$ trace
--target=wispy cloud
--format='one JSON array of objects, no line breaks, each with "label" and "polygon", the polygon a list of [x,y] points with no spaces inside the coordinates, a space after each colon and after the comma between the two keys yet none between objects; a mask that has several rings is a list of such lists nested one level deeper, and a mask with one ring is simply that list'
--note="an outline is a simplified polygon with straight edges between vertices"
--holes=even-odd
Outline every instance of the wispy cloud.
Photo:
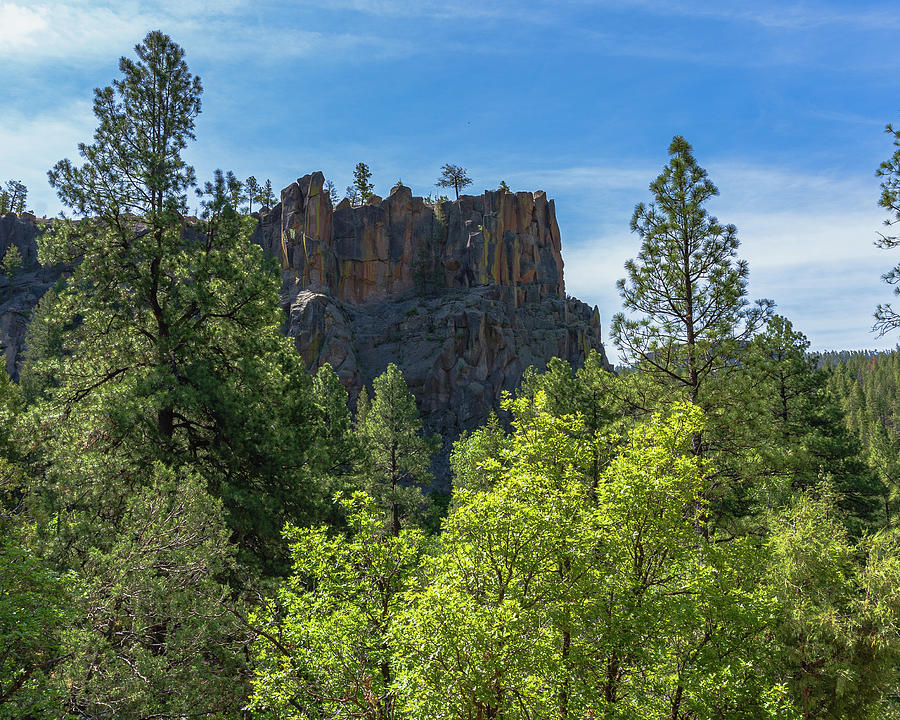
[{"label": "wispy cloud", "polygon": [[[812,341],[814,347],[893,347],[893,338],[877,339],[871,332],[873,306],[890,299],[890,289],[880,281],[880,275],[900,259],[874,247],[873,242],[884,215],[876,205],[877,181],[873,178],[848,179],[832,172],[806,173],[739,162],[718,161],[707,168],[723,194],[709,204],[722,221],[737,225],[741,242],[739,255],[750,263],[750,296],[774,298],[778,305]],[[571,168],[557,168],[534,175],[568,186],[569,202],[577,205],[597,196],[634,197],[632,205],[615,208],[613,222],[593,221],[582,215],[575,224],[563,216],[559,221],[567,227],[563,239],[567,292],[600,307],[605,327],[622,303],[614,284],[624,275],[624,261],[637,255],[641,239],[628,232],[627,219],[634,201],[651,200],[645,186],[659,172],[623,168],[578,166]]]},{"label": "wispy cloud", "polygon": [[77,63],[106,62],[128,51],[152,28],[172,33],[175,40],[189,49],[191,56],[219,61],[244,58],[289,60],[317,55],[333,55],[336,62],[354,52],[373,58],[404,56],[414,52],[415,43],[363,32],[357,33],[336,30],[322,31],[299,26],[296,16],[281,24],[251,22],[255,7],[245,0],[188,3],[165,0],[137,3],[132,1],[106,6],[84,0],[63,0],[59,2],[0,3],[0,60],[33,70],[38,64],[56,62]]},{"label": "wispy cloud", "polygon": [[0,116],[0,146],[3,150],[0,160],[0,180],[15,179],[22,181],[29,189],[29,209],[33,209],[40,215],[56,215],[59,205],[47,181],[46,172],[59,160],[65,158],[77,159],[77,146],[79,142],[89,141],[96,124],[89,101],[79,101],[65,104],[51,112],[25,113],[7,109]]},{"label": "wispy cloud", "polygon": [[[689,3],[670,0],[606,0],[605,5],[643,10],[657,15],[715,19],[755,25],[770,29],[803,30],[829,26],[854,27],[868,29],[890,30],[900,28],[900,12],[892,2],[873,7],[854,7],[853,12],[839,11],[824,3],[806,2],[793,4],[756,2],[751,5],[719,2],[715,0],[693,0]],[[580,0],[583,5],[593,5],[595,0]]]},{"label": "wispy cloud", "polygon": [[39,3],[0,3],[0,60],[18,65],[45,60],[65,60],[69,62],[114,57],[121,52],[123,42],[131,44],[131,38],[139,38],[154,24],[152,17],[142,13],[82,3]]}]

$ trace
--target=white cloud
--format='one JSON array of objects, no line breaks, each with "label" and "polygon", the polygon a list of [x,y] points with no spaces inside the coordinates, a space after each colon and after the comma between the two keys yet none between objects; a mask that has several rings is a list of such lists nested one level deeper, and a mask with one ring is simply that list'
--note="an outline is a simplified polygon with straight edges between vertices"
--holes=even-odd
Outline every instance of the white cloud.
[{"label": "white cloud", "polygon": [[139,40],[154,23],[153,18],[139,12],[130,12],[122,8],[114,9],[78,2],[7,4],[0,5],[0,60],[18,64],[28,64],[36,60],[58,60],[75,61],[114,57]]},{"label": "white cloud", "polygon": [[[890,288],[880,281],[880,275],[900,260],[900,255],[879,250],[872,244],[884,216],[876,204],[878,182],[874,177],[847,179],[832,172],[805,173],[785,168],[770,168],[747,162],[718,162],[709,165],[710,175],[723,193],[709,205],[722,221],[736,224],[742,244],[738,254],[750,264],[750,297],[771,297],[798,328],[809,336],[814,348],[847,347],[892,347],[896,338],[878,338],[870,332],[875,304],[892,300]],[[583,166],[572,168],[570,181],[567,167],[533,173],[553,184],[569,206],[590,205],[595,217],[582,208],[576,225],[561,213],[567,293],[599,306],[606,332],[612,315],[622,306],[615,284],[624,274],[624,262],[638,253],[640,238],[628,232],[628,218],[635,202],[650,199],[646,183],[659,172]],[[613,217],[602,218],[593,197],[631,197],[630,204],[613,209],[606,205]]]},{"label": "white cloud", "polygon": [[238,56],[273,59],[292,59],[330,53],[339,58],[355,51],[364,52],[367,57],[406,56],[414,51],[414,43],[362,33],[324,32],[299,27],[292,21],[254,26],[251,33],[247,15],[254,7],[245,0],[191,3],[163,0],[140,3],[130,0],[111,6],[103,6],[87,0],[63,0],[59,2],[15,3],[7,2],[0,4],[0,60],[32,69],[42,63],[80,63],[100,61],[109,62],[131,50],[151,29],[160,29],[173,35],[174,40],[190,50],[190,55],[218,62],[225,56],[234,58]]},{"label": "white cloud", "polygon": [[0,145],[3,149],[0,181],[16,179],[25,183],[29,190],[29,209],[33,209],[40,215],[55,215],[60,207],[54,192],[48,185],[46,173],[55,163],[64,158],[77,159],[77,146],[79,142],[90,141],[96,122],[89,102],[81,101],[68,104],[50,113],[27,114],[9,110],[0,115]]},{"label": "white cloud", "polygon": [[[852,12],[842,12],[822,3],[808,2],[790,4],[757,2],[749,4],[723,3],[719,0],[692,0],[688,2],[679,2],[675,0],[604,0],[605,5],[643,9],[649,12],[661,15],[716,19],[756,24],[765,28],[793,30],[802,30],[826,26],[854,27],[889,30],[900,28],[900,14],[894,5],[886,3],[872,8],[854,7]],[[582,4],[593,5],[597,0],[574,0]]]}]

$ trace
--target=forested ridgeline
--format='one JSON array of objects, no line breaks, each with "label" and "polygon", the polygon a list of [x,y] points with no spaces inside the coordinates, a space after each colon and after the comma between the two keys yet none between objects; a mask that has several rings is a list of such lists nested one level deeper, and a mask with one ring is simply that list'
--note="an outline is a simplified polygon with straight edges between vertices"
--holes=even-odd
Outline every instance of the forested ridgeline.
[{"label": "forested ridgeline", "polygon": [[[40,262],[73,268],[34,310],[19,384],[0,376],[0,718],[209,718],[530,719],[537,718],[900,718],[900,536],[896,522],[893,354],[821,368],[805,337],[766,300],[747,301],[748,264],[738,258],[737,230],[709,215],[704,204],[718,192],[683,137],[673,138],[666,165],[631,220],[641,246],[619,286],[625,309],[613,319],[612,337],[630,373],[614,374],[596,350],[577,368],[558,358],[529,373],[486,424],[452,447],[453,493],[435,493],[429,467],[442,438],[424,435],[416,404],[398,367],[390,363],[349,410],[347,391],[327,364],[311,375],[281,328],[278,269],[251,240],[254,225],[233,175],[221,171],[200,187],[180,153],[192,139],[201,90],[176,43],[154,31],[120,65],[122,79],[95,94],[96,134],[80,148],[81,166],[64,159],[50,171],[50,182],[80,222],[59,219],[39,240]],[[199,190],[203,217],[185,231],[186,193]]]}]

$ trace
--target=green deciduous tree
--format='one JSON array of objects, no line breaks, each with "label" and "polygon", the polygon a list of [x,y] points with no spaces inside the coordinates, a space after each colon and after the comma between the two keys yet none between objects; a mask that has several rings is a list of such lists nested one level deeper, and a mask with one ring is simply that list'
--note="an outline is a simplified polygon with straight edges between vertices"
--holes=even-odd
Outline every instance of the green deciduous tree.
[{"label": "green deciduous tree", "polygon": [[366,400],[361,413],[358,408],[357,426],[364,449],[363,467],[369,492],[387,512],[389,526],[394,535],[398,534],[403,523],[422,516],[426,501],[420,489],[431,482],[430,464],[432,456],[441,446],[440,436],[426,437],[422,435],[422,424],[413,395],[409,390],[399,368],[391,362],[383,374],[374,380],[372,401]]},{"label": "green deciduous tree", "polygon": [[368,496],[360,493],[341,501],[348,516],[348,535],[330,535],[327,528],[287,528],[293,563],[292,575],[275,597],[253,615],[252,622],[261,629],[253,650],[257,667],[251,706],[257,710],[274,712],[276,717],[289,719],[309,717],[384,720],[400,717],[395,708],[393,659],[389,639],[390,627],[405,601],[403,594],[412,578],[425,542],[420,530],[405,528],[397,536],[386,533],[382,513]]},{"label": "green deciduous tree", "polygon": [[592,440],[579,413],[559,417],[545,411],[547,396],[539,389],[533,397],[520,397],[511,406],[514,432],[498,450],[499,469],[491,488],[461,491],[440,535],[440,553],[424,561],[425,588],[410,595],[409,607],[396,624],[398,695],[410,718],[498,717],[727,718],[795,717],[783,686],[768,667],[767,624],[774,606],[758,584],[766,568],[762,545],[751,539],[729,542],[703,538],[696,529],[707,481],[689,443],[703,422],[696,408],[680,405],[635,427],[617,447],[595,488],[590,476]]},{"label": "green deciduous tree", "polygon": [[441,175],[436,183],[436,187],[451,188],[455,189],[456,200],[459,200],[459,191],[472,184],[472,180],[467,176],[465,168],[451,164],[443,164]]}]

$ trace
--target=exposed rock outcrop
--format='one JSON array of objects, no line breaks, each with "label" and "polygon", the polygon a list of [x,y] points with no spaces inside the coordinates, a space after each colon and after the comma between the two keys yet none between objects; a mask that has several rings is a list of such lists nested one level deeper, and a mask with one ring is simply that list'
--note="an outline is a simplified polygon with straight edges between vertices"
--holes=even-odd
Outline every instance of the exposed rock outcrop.
[{"label": "exposed rock outcrop", "polygon": [[391,362],[397,362],[416,396],[427,426],[449,439],[483,422],[504,391],[514,389],[529,364],[541,368],[555,355],[579,366],[592,348],[603,352],[598,311],[565,294],[560,235],[553,202],[542,193],[490,191],[431,206],[404,186],[396,187],[387,198],[354,207],[345,199],[332,208],[321,172],[302,177],[283,191],[280,205],[262,215],[254,240],[282,263],[282,303],[288,317],[287,329],[310,370],[328,361],[355,398],[363,384],[369,384]]},{"label": "exposed rock outcrop", "polygon": [[7,373],[16,378],[23,356],[25,334],[32,310],[44,294],[61,277],[62,269],[58,267],[44,267],[38,264],[36,238],[48,222],[27,214],[17,215],[10,213],[0,217],[0,258],[4,258],[10,245],[16,245],[22,258],[21,267],[11,276],[0,267],[0,345],[4,350]]},{"label": "exposed rock outcrop", "polygon": [[[320,172],[303,177],[282,192],[281,203],[261,216],[253,239],[282,263],[282,305],[286,314],[285,327],[310,370],[329,362],[355,399],[362,385],[367,385],[393,361],[400,366],[417,398],[427,426],[451,441],[460,431],[478,426],[498,404],[502,391],[515,389],[528,365],[540,368],[554,355],[579,365],[593,348],[603,353],[598,311],[565,294],[560,235],[553,202],[542,193],[512,193],[493,191],[432,205],[400,185],[386,199],[374,198],[364,206],[353,206],[345,199],[333,208]],[[25,331],[31,311],[45,291],[61,276],[62,268],[45,268],[38,265],[36,238],[46,221],[10,215],[0,217],[0,258],[15,243],[23,259],[22,268],[12,277],[0,271],[0,334],[10,375],[15,375],[23,357]]]}]

